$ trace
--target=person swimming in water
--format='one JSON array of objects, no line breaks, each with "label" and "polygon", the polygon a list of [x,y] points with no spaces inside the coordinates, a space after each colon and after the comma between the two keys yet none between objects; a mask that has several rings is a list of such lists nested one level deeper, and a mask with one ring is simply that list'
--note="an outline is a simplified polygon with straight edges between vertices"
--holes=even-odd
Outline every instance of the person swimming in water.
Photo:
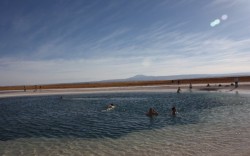
[{"label": "person swimming in water", "polygon": [[114,104],[112,104],[112,103],[108,105],[107,108],[114,108],[115,107]]},{"label": "person swimming in water", "polygon": [[174,115],[175,117],[176,113],[176,108],[175,107],[176,106],[172,107],[172,115]]},{"label": "person swimming in water", "polygon": [[115,108],[115,105],[112,103],[107,106],[107,110],[111,110]]},{"label": "person swimming in water", "polygon": [[104,111],[109,111],[114,110],[116,106],[113,104],[111,103],[107,105],[105,110],[101,110]]},{"label": "person swimming in water", "polygon": [[158,114],[159,113],[152,108],[150,108],[148,112],[145,114],[148,116],[152,116],[156,115],[157,117]]}]

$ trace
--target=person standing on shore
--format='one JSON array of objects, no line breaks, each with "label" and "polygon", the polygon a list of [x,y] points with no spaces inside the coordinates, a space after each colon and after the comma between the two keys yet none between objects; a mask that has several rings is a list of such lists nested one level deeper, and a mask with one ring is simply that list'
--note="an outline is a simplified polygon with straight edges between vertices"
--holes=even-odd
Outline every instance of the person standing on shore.
[{"label": "person standing on shore", "polygon": [[192,89],[192,83],[189,84],[189,89]]},{"label": "person standing on shore", "polygon": [[235,88],[239,88],[238,87],[239,78],[235,78]]}]

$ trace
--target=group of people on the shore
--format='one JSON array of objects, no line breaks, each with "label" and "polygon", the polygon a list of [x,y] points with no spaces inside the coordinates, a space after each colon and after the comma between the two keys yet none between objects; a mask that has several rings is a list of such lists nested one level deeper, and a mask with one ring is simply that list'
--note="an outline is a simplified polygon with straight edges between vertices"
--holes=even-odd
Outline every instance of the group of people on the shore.
[{"label": "group of people on the shore", "polygon": [[[158,114],[158,113],[155,109],[151,108],[149,108],[149,111],[145,114],[148,116],[152,117],[153,116],[157,116]],[[174,105],[171,110],[171,113],[174,117],[176,114],[176,109]]]}]

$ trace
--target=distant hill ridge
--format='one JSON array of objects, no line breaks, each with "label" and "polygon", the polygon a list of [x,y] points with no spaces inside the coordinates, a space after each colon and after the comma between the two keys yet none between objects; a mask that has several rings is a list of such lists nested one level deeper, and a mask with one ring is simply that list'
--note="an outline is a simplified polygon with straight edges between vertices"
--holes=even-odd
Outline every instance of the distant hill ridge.
[{"label": "distant hill ridge", "polygon": [[[126,87],[130,86],[161,85],[171,84],[174,82],[170,80],[180,80],[181,83],[186,84],[192,83],[196,84],[201,83],[231,83],[236,79],[233,79],[239,77],[240,82],[250,82],[250,73],[237,73],[235,74],[201,74],[185,75],[163,76],[152,76],[138,75],[125,79],[118,79],[114,80],[85,82],[71,83],[49,84],[38,84],[32,85],[4,86],[0,86],[0,91],[9,90],[25,90],[25,89],[29,90],[50,89],[56,89],[77,88],[91,88],[112,87]],[[162,80],[164,81],[159,81]]]},{"label": "distant hill ridge", "polygon": [[120,82],[137,81],[146,81],[163,80],[170,80],[187,79],[205,78],[226,77],[235,77],[246,76],[250,76],[250,72],[248,73],[239,73],[221,74],[198,74],[180,75],[162,76],[152,76],[140,75],[136,75],[132,77],[124,79],[117,79],[109,80],[99,81],[102,82]]}]

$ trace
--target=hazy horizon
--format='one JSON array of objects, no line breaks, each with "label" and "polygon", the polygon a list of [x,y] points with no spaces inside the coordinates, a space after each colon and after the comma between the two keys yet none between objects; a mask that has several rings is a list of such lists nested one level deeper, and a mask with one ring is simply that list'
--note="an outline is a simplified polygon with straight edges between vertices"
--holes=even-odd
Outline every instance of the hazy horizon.
[{"label": "hazy horizon", "polygon": [[215,74],[193,74],[175,75],[162,75],[156,76],[139,74],[131,77],[126,77],[118,79],[106,79],[94,81],[77,81],[79,82],[74,81],[70,81],[66,82],[67,81],[62,82],[48,83],[32,83],[20,84],[4,85],[0,85],[1,86],[20,86],[25,85],[29,86],[36,85],[44,85],[63,84],[74,84],[89,83],[108,82],[120,82],[139,81],[151,81],[168,80],[172,80],[191,79],[208,78],[233,77],[239,77],[250,76],[250,72],[245,72],[247,73],[233,73]]},{"label": "hazy horizon", "polygon": [[3,0],[0,4],[0,85],[46,84],[57,83],[85,82],[128,78],[140,74],[154,76],[201,74],[220,74],[249,72],[250,62],[250,13],[250,0],[213,0],[209,1],[187,0],[174,1],[166,0],[153,1],[147,0],[138,1],[124,0],[112,0],[104,1],[98,0],[52,1],[46,0],[42,1],[18,0],[9,1]]}]

